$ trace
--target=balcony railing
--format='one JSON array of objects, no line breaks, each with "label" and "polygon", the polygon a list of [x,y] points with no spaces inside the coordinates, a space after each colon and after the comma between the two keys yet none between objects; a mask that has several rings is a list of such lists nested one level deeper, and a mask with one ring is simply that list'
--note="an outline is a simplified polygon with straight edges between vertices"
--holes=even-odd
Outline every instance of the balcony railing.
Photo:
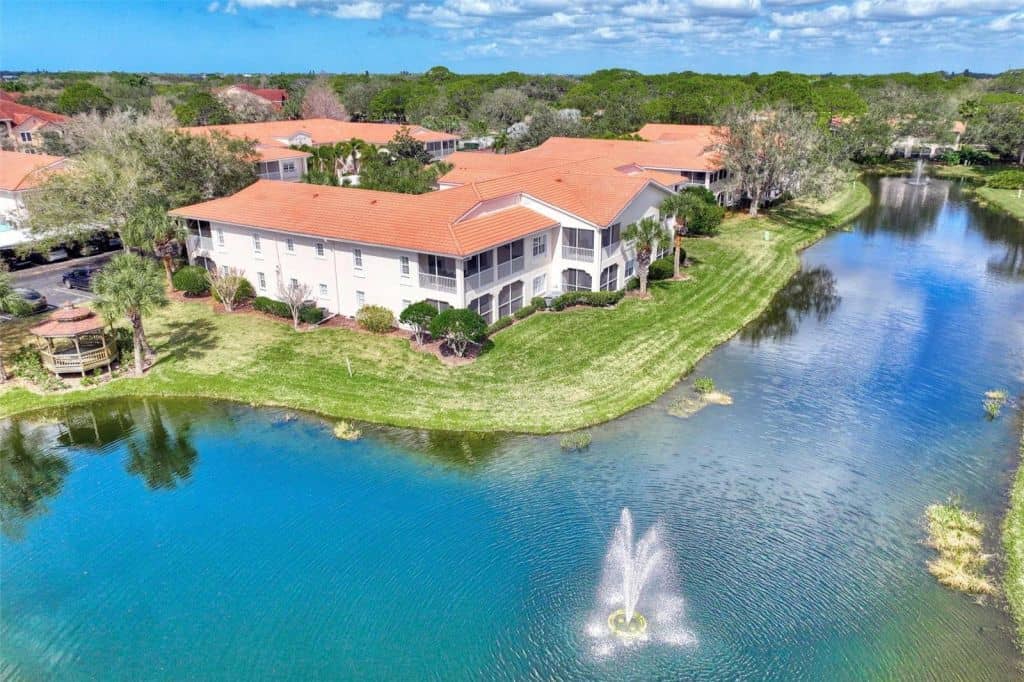
[{"label": "balcony railing", "polygon": [[601,253],[602,255],[602,259],[607,259],[616,256],[620,252],[622,243],[621,242],[617,242],[607,246],[602,247]]},{"label": "balcony railing", "polygon": [[40,351],[40,356],[44,367],[55,373],[86,372],[99,367],[105,367],[113,361],[115,352],[112,346],[90,349],[82,349],[80,353],[72,349],[61,352],[52,353],[46,350]]},{"label": "balcony railing", "polygon": [[495,271],[493,267],[465,277],[465,286],[467,290],[475,290],[493,283],[495,279]]},{"label": "balcony railing", "polygon": [[419,279],[420,287],[440,291],[452,293],[457,292],[456,278],[438,275],[423,273],[419,273]]},{"label": "balcony railing", "polygon": [[501,279],[522,271],[524,268],[524,258],[520,256],[505,262],[499,262],[497,268],[497,273],[498,279]]},{"label": "balcony railing", "polygon": [[593,262],[594,258],[594,249],[592,248],[572,247],[574,246],[562,245],[562,257],[569,260],[572,260],[588,262]]},{"label": "balcony railing", "polygon": [[210,237],[204,237],[196,235],[190,235],[188,241],[189,248],[190,252],[194,253],[201,250],[210,251],[214,249],[213,239]]}]

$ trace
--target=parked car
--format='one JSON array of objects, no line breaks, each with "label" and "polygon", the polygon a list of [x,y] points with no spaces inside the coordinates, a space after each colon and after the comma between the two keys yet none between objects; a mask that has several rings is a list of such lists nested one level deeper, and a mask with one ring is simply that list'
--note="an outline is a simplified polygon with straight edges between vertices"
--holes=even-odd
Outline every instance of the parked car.
[{"label": "parked car", "polygon": [[15,288],[14,291],[28,306],[31,313],[37,313],[47,309],[48,303],[46,298],[39,292],[33,289],[27,288]]},{"label": "parked car", "polygon": [[55,247],[41,251],[36,251],[32,253],[33,260],[39,263],[51,263],[66,259],[70,256],[67,250],[62,244]]},{"label": "parked car", "polygon": [[65,287],[69,289],[78,289],[86,291],[91,291],[92,283],[92,278],[99,269],[95,267],[89,267],[85,268],[77,268],[66,272],[62,277],[62,282]]},{"label": "parked car", "polygon": [[115,232],[105,232],[106,239],[106,250],[119,250],[123,248],[123,242],[119,235]]}]

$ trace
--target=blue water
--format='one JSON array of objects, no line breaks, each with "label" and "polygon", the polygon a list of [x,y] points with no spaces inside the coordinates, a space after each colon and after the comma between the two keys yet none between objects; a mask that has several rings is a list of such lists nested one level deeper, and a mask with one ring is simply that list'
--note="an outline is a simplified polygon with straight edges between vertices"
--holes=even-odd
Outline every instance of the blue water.
[{"label": "blue water", "polygon": [[[767,315],[696,368],[735,399],[730,407],[712,406],[685,420],[668,415],[667,407],[690,390],[686,383],[646,408],[592,430],[595,442],[585,453],[563,454],[556,437],[464,436],[366,427],[358,443],[339,442],[317,418],[199,401],[120,401],[22,419],[1,425],[3,534],[0,543],[0,676],[16,679],[678,679],[765,680],[924,679],[1006,680],[1021,674],[1009,622],[999,602],[983,604],[939,587],[927,573],[922,515],[925,505],[956,495],[987,519],[993,550],[1015,456],[1013,414],[989,423],[980,408],[984,391],[998,387],[1024,394],[1024,227],[968,203],[946,182],[912,190],[893,178],[874,185],[875,202],[850,232],[834,234],[804,253],[804,269]],[[686,603],[685,624],[698,638],[694,646],[649,645],[607,658],[594,657],[584,625],[594,606],[605,546],[623,505],[631,508],[640,528],[660,520]]]}]

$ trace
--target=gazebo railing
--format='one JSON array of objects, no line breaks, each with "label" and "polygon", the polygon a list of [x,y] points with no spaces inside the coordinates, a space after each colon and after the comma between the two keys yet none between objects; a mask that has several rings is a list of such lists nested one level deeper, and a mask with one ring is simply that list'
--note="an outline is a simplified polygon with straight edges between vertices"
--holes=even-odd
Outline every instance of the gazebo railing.
[{"label": "gazebo railing", "polygon": [[108,366],[114,358],[114,351],[111,347],[84,350],[79,353],[74,351],[53,353],[44,349],[39,352],[44,367],[53,372],[58,373],[85,372],[100,367]]}]

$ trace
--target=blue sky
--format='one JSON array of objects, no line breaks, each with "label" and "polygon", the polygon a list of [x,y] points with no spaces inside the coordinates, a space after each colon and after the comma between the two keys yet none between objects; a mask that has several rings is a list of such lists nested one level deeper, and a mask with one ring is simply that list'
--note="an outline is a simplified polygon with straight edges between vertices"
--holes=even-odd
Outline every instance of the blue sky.
[{"label": "blue sky", "polygon": [[1024,66],[1024,0],[593,0],[167,0],[163,1],[95,0],[0,0],[0,68],[194,72],[369,71],[373,72],[420,71],[440,63],[460,72],[522,71],[544,73],[578,73],[617,65],[651,73],[687,70],[728,73],[785,70],[805,72],[865,72],[955,70],[995,71]]}]

